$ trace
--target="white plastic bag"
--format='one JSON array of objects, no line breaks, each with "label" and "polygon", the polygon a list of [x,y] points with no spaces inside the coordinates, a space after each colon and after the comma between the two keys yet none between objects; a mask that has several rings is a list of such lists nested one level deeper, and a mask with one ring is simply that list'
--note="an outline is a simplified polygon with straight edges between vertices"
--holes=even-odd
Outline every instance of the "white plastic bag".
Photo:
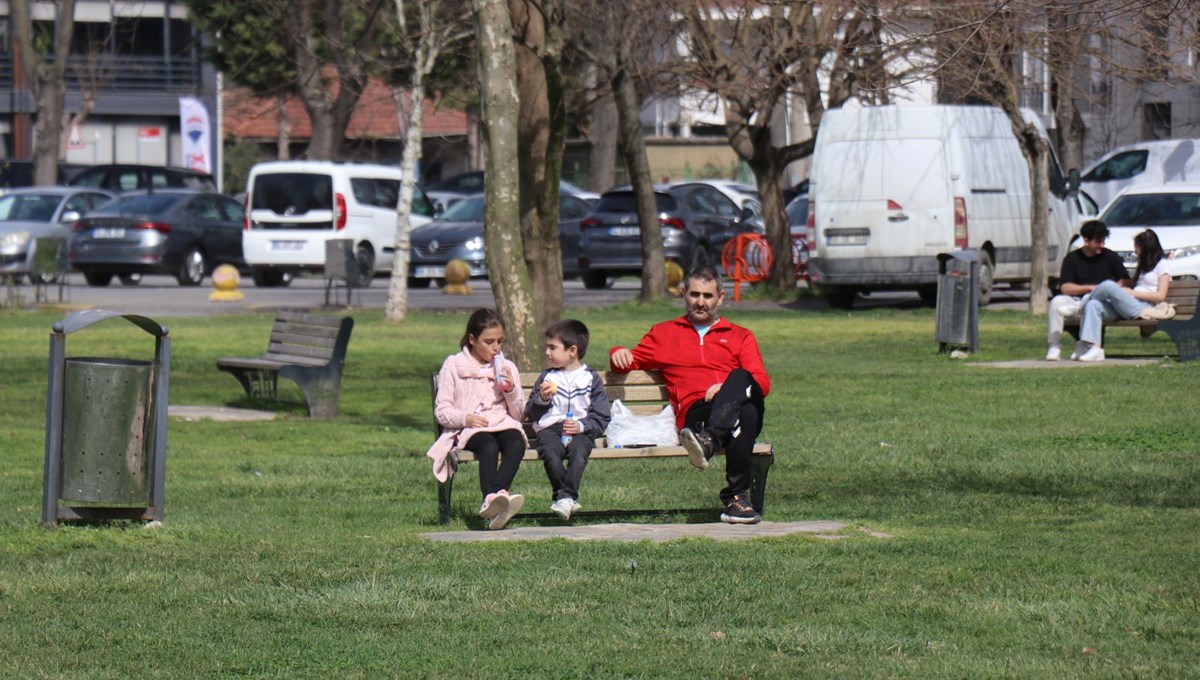
[{"label": "white plastic bag", "polygon": [[675,428],[675,415],[672,407],[668,404],[659,414],[642,416],[635,415],[618,399],[611,404],[611,421],[606,431],[607,445],[611,447],[671,446],[678,445],[678,434]]}]

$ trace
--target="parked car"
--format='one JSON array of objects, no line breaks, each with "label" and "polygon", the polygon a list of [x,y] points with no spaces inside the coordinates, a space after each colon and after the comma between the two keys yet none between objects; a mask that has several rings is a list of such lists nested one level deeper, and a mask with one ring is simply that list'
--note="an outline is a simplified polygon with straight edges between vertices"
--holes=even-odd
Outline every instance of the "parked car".
[{"label": "parked car", "polygon": [[1137,186],[1126,189],[1114,199],[1099,217],[1111,229],[1106,246],[1120,255],[1132,275],[1137,263],[1133,247],[1133,237],[1145,229],[1152,229],[1158,236],[1164,250],[1169,273],[1176,279],[1200,279],[1200,183],[1151,186]]},{"label": "parked car", "polygon": [[[399,169],[383,165],[318,161],[277,161],[257,164],[251,169],[247,183],[245,206],[246,219],[241,243],[256,286],[276,286],[285,284],[290,275],[303,271],[324,271],[327,240],[351,239],[360,270],[359,286],[369,285],[374,274],[390,272],[395,248],[397,210],[402,174]],[[435,210],[418,186],[413,188],[411,220],[414,227],[429,223]]]},{"label": "parked car", "polygon": [[1088,195],[1102,210],[1121,190],[1138,185],[1154,185],[1179,182],[1200,182],[1200,139],[1174,139],[1169,140],[1140,142],[1119,147],[1106,154],[1083,170],[1080,186],[1081,192]]},{"label": "parked car", "polygon": [[[457,202],[483,192],[485,187],[485,173],[481,171],[473,171],[453,176],[430,184],[425,187],[426,195],[444,210],[449,209]],[[594,205],[595,201],[599,199],[599,194],[586,191],[564,180],[560,180],[560,194],[568,194],[582,199],[590,205]]]},{"label": "parked car", "polygon": [[808,272],[809,248],[807,237],[809,210],[810,206],[807,192],[797,194],[785,207],[792,247],[792,260],[797,279],[807,278]]},{"label": "parked car", "polygon": [[107,286],[115,274],[124,277],[145,273],[164,273],[174,275],[181,286],[198,286],[216,265],[227,263],[244,269],[245,264],[242,253],[243,207],[228,197],[215,193],[184,189],[169,189],[150,192],[143,191],[124,194],[101,206],[73,224],[68,254],[71,265],[82,272],[89,286]]},{"label": "parked car", "polygon": [[[65,244],[69,237],[71,224],[92,209],[112,199],[111,193],[95,190],[64,187],[33,187],[13,190],[0,197],[0,273],[15,281],[32,272],[38,238],[54,238]],[[43,282],[52,282],[57,277],[43,277]]]},{"label": "parked car", "polygon": [[[15,189],[33,186],[33,162],[29,160],[17,160],[5,159],[0,161],[0,195]],[[58,162],[56,184],[62,185],[88,166],[78,164]]]},{"label": "parked car", "polygon": [[184,188],[209,191],[216,191],[216,185],[210,174],[186,168],[131,164],[109,164],[89,167],[75,175],[67,183],[72,186],[99,188],[114,192],[168,188]]},{"label": "parked car", "polygon": [[[408,280],[410,287],[418,288],[427,287],[432,281],[444,279],[445,266],[451,259],[460,259],[467,263],[471,277],[487,277],[487,269],[484,245],[484,196],[480,194],[459,201],[446,210],[438,219],[412,231]],[[579,245],[580,223],[590,210],[586,202],[579,198],[559,193],[559,240],[564,278],[572,278],[579,275]]]},{"label": "parked car", "polygon": [[[666,260],[677,262],[685,271],[706,264],[719,265],[723,245],[739,233],[761,231],[762,227],[750,220],[751,213],[740,211],[735,203],[714,187],[703,184],[690,183],[678,185],[656,185],[654,189]],[[581,224],[580,253],[581,277],[586,288],[598,289],[607,285],[610,277],[626,274],[640,275],[644,266],[635,195],[630,187],[623,186],[603,194],[593,211]]]}]

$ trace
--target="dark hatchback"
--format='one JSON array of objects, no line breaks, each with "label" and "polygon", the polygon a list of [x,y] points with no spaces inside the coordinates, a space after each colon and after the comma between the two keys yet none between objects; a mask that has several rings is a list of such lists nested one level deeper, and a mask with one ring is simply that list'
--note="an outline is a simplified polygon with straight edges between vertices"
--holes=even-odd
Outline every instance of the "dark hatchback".
[{"label": "dark hatchback", "polygon": [[181,189],[123,194],[93,211],[73,224],[68,256],[71,265],[82,273],[90,286],[106,286],[115,274],[128,282],[130,274],[163,273],[174,275],[182,286],[198,286],[216,265],[227,263],[244,269],[242,249],[242,206],[228,197],[214,193]]},{"label": "dark hatchback", "polygon": [[[677,263],[687,271],[702,265],[719,266],[722,247],[739,233],[762,231],[761,225],[751,219],[752,213],[740,211],[735,203],[714,187],[703,184],[682,184],[669,186],[655,185],[655,197],[666,259]],[[644,266],[634,192],[628,187],[620,187],[603,194],[590,216],[582,222],[579,248],[581,276],[586,288],[604,288],[610,277],[626,274],[640,275]]]}]

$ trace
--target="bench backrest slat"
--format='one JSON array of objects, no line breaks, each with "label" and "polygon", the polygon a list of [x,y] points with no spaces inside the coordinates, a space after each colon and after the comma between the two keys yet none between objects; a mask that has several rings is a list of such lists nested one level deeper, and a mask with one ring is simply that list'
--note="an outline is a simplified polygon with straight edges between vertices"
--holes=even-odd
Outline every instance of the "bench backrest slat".
[{"label": "bench backrest slat", "polygon": [[279,343],[273,341],[269,343],[267,353],[274,355],[285,355],[305,357],[328,360],[333,356],[334,351],[332,347],[316,347],[305,345],[300,345],[289,343]]},{"label": "bench backrest slat", "polygon": [[342,318],[292,312],[280,311],[273,324],[267,350],[268,355],[312,358],[328,362],[334,356],[342,323]]},{"label": "bench backrest slat", "polygon": [[1173,280],[1170,284],[1167,296],[1167,301],[1175,306],[1177,317],[1189,317],[1194,316],[1197,304],[1197,297],[1200,293],[1200,281],[1186,280]]}]

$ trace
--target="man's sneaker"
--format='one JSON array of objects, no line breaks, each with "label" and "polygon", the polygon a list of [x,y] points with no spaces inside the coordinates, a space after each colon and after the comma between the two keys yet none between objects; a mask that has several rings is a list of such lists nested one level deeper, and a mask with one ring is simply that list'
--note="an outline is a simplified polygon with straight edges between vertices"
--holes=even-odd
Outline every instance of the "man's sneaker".
[{"label": "man's sneaker", "polygon": [[761,521],[761,517],[743,495],[738,495],[726,503],[724,511],[720,517],[721,521],[732,524],[754,524]]},{"label": "man's sneaker", "polygon": [[479,511],[479,516],[486,519],[493,518],[507,508],[508,500],[507,496],[499,492],[486,495]]},{"label": "man's sneaker", "polygon": [[1052,361],[1050,362],[1060,361],[1061,357],[1061,348],[1058,346],[1050,346],[1045,357],[1045,361]]},{"label": "man's sneaker", "polygon": [[1086,343],[1080,341],[1076,342],[1074,350],[1069,357],[1071,361],[1076,361],[1086,352],[1088,347]]},{"label": "man's sneaker", "polygon": [[1105,360],[1105,355],[1103,349],[1098,345],[1093,345],[1086,352],[1079,356],[1079,361],[1084,362],[1100,362]]},{"label": "man's sneaker", "polygon": [[523,506],[525,500],[523,496],[519,494],[510,494],[506,491],[501,491],[497,497],[497,502],[500,498],[504,498],[506,502],[503,510],[493,517],[489,523],[488,530],[498,530],[503,528],[513,517],[519,513]]},{"label": "man's sneaker", "polygon": [[564,497],[557,500],[551,505],[551,511],[565,521],[569,520],[573,511],[573,504],[572,499]]},{"label": "man's sneaker", "polygon": [[689,462],[695,467],[702,470],[709,468],[708,460],[715,453],[716,443],[711,435],[702,430],[693,431],[689,428],[683,428],[679,434],[680,444],[688,451]]}]

